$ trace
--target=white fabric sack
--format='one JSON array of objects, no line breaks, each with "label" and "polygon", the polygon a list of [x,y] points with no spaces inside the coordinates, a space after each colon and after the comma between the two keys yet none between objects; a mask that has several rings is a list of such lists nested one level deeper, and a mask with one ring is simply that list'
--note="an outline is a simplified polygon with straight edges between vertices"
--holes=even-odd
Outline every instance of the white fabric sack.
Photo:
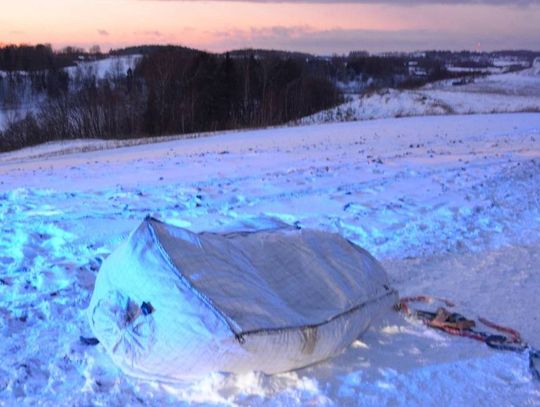
[{"label": "white fabric sack", "polygon": [[88,313],[91,329],[117,365],[127,374],[143,378],[172,381],[196,377],[212,372],[235,372],[260,371],[270,374],[299,368],[333,356],[351,344],[382,312],[390,309],[397,299],[397,293],[389,285],[385,271],[370,254],[337,234],[289,227],[249,232],[225,233],[195,233],[148,218],[104,262],[97,277]]}]

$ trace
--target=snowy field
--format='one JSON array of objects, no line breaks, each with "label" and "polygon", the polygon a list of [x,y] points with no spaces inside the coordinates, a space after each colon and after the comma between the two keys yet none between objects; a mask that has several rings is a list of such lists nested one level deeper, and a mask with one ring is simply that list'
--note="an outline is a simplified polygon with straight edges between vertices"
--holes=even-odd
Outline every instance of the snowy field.
[{"label": "snowy field", "polygon": [[372,328],[339,357],[295,372],[271,376],[255,373],[239,376],[215,373],[202,380],[172,386],[127,378],[113,365],[101,346],[87,347],[79,343],[79,335],[90,336],[85,314],[100,263],[147,214],[193,230],[216,230],[273,217],[292,224],[338,232],[372,252],[384,265],[401,295],[428,294],[451,298],[465,316],[481,316],[517,328],[528,343],[540,348],[540,272],[540,113],[438,116],[378,120],[229,133],[210,137],[71,154],[65,142],[60,149],[50,145],[0,155],[0,405],[287,405],[501,405],[540,406],[540,383],[532,380],[525,355],[493,351],[481,343],[436,332],[390,311],[384,322]]},{"label": "snowy field", "polygon": [[73,78],[80,74],[89,75],[93,75],[98,79],[104,79],[108,77],[121,77],[125,76],[128,69],[134,69],[137,64],[143,55],[135,54],[134,55],[118,56],[114,56],[94,61],[85,61],[79,62],[76,66],[65,68],[71,78]]},{"label": "snowy field", "polygon": [[361,97],[355,96],[349,101],[335,108],[320,112],[300,120],[301,124],[377,119],[381,118],[432,115],[521,112],[540,112],[540,61],[536,61],[532,67],[518,72],[477,77],[471,82],[456,86],[459,79],[447,80],[428,84],[418,89],[408,90],[386,89],[367,94]]}]

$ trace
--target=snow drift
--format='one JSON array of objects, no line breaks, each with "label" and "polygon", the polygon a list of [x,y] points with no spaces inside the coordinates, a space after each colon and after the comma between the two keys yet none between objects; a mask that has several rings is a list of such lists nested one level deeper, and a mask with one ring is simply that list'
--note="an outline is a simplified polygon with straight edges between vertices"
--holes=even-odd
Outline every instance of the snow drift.
[{"label": "snow drift", "polygon": [[125,373],[144,378],[172,381],[199,376],[216,371],[240,373],[250,371],[260,371],[271,374],[302,367],[330,357],[347,347],[385,310],[397,300],[397,292],[389,287],[385,271],[370,254],[337,234],[289,227],[222,234],[214,233],[194,233],[148,217],[103,264],[98,275],[88,312],[91,329],[115,362]]}]

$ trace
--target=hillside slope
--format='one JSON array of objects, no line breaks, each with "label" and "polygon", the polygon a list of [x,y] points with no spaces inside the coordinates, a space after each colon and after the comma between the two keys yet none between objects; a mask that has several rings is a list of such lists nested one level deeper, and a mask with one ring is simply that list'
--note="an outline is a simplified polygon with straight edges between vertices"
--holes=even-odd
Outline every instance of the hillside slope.
[{"label": "hillside slope", "polygon": [[[341,356],[308,368],[271,377],[256,373],[239,376],[216,373],[198,381],[175,385],[145,382],[126,377],[114,366],[101,347],[82,346],[78,335],[90,335],[85,313],[100,263],[147,214],[193,230],[231,229],[245,223],[261,227],[275,219],[302,226],[338,232],[372,252],[388,270],[393,285],[402,295],[429,294],[450,298],[457,303],[457,310],[473,318],[476,314],[520,330],[526,340],[538,348],[540,296],[540,113],[407,118],[230,133],[213,137],[36,158],[3,154],[0,163],[0,333],[3,339],[0,348],[0,405],[145,405],[149,404],[266,405],[538,405],[540,384],[531,378],[526,355],[493,351],[482,344],[436,332],[391,312],[383,324],[372,327]],[[31,154],[39,156],[39,146]]]},{"label": "hillside slope", "polygon": [[429,84],[419,89],[411,90],[386,89],[367,94],[360,97],[356,96],[349,101],[339,106],[299,120],[301,124],[364,120],[383,118],[430,115],[519,112],[540,112],[540,63],[536,62],[534,66],[521,72],[485,76],[477,78],[472,81],[448,80]]}]

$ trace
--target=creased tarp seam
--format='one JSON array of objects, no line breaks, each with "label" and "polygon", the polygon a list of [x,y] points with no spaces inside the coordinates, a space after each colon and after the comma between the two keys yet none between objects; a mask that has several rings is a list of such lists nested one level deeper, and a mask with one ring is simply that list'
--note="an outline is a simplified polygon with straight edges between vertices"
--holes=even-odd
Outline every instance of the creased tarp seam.
[{"label": "creased tarp seam", "polygon": [[330,323],[342,317],[353,313],[361,309],[370,304],[375,303],[389,296],[393,295],[397,295],[397,290],[393,289],[390,289],[380,296],[375,298],[370,299],[354,306],[340,313],[335,315],[328,319],[320,323],[315,324],[311,324],[296,326],[292,326],[273,328],[264,328],[242,332],[239,335],[243,337],[249,335],[253,335],[263,333],[279,333],[289,331],[300,330],[306,328],[318,328],[325,325]]}]

